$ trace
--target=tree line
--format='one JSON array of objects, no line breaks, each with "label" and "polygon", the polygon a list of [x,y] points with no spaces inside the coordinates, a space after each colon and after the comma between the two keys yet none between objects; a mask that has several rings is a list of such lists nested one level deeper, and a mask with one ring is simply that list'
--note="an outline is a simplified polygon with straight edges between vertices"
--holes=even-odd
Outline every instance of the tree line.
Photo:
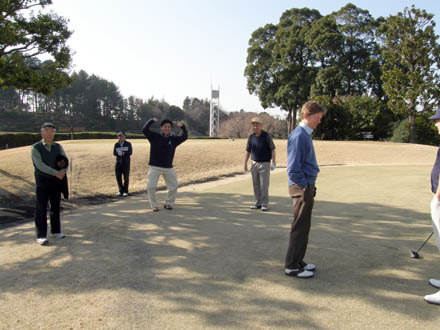
[{"label": "tree line", "polygon": [[[357,139],[365,132],[372,132],[375,139],[395,138],[413,142],[436,143],[423,130],[427,125],[420,120],[439,106],[439,87],[440,49],[434,29],[433,15],[413,6],[387,18],[373,18],[369,12],[350,3],[337,11],[323,17],[317,9],[297,8],[286,10],[281,16],[278,24],[267,24],[253,32],[249,41],[245,72],[249,92],[258,96],[264,108],[277,106],[286,111],[290,132],[296,125],[298,110],[307,100],[315,99],[327,106],[329,111],[320,128],[315,134],[320,139]],[[402,128],[408,129],[406,134]]]},{"label": "tree line", "polygon": [[[317,9],[293,8],[285,11],[281,16],[278,24],[267,24],[253,32],[250,38],[244,74],[249,92],[257,95],[263,108],[278,107],[287,112],[287,130],[283,132],[284,126],[275,119],[271,129],[280,126],[277,136],[284,136],[295,127],[301,105],[308,100],[315,99],[329,109],[314,137],[324,139],[354,139],[369,138],[437,144],[437,136],[432,133],[432,125],[425,118],[438,107],[440,98],[439,84],[440,48],[438,44],[433,15],[413,6],[389,17],[373,18],[369,12],[350,3],[335,12],[323,17]],[[72,33],[68,28],[68,20],[51,12],[37,11],[52,4],[52,0],[3,0],[0,13],[0,130],[34,130],[38,118],[55,118],[59,125],[70,127],[83,127],[88,130],[139,130],[146,119],[153,116],[187,121],[191,135],[209,135],[209,100],[194,97],[183,100],[182,108],[154,98],[145,100],[132,96],[124,99],[115,83],[83,71],[71,73],[72,51],[66,44]],[[237,137],[250,129],[242,111],[230,114],[221,111],[221,122],[231,126],[220,128],[225,136]],[[47,59],[43,61],[38,60],[43,53]]]},{"label": "tree line", "polygon": [[[1,130],[8,131],[21,130],[34,130],[37,123],[32,122],[36,117],[56,118],[57,125],[63,127],[81,127],[89,131],[95,131],[124,130],[132,132],[139,132],[146,120],[153,117],[162,118],[168,118],[174,121],[185,121],[190,129],[193,136],[204,136],[209,135],[210,102],[206,99],[200,99],[196,97],[186,97],[183,101],[183,109],[175,105],[171,105],[164,100],[159,100],[153,97],[146,100],[134,96],[124,97],[115,83],[93,74],[89,74],[82,70],[70,75],[71,83],[69,87],[59,88],[52,93],[46,95],[33,90],[22,90],[14,88],[8,88],[0,90],[0,113],[4,119],[7,112],[7,120],[0,123]],[[221,119],[227,117],[226,113],[222,112]],[[19,118],[21,123],[13,124]]]},{"label": "tree line", "polygon": [[[140,132],[145,122],[152,117],[167,118],[173,121],[184,121],[187,125],[191,136],[209,136],[210,100],[186,96],[182,103],[182,108],[152,97],[146,100],[133,96],[124,98],[116,84],[101,77],[81,71],[70,75],[71,83],[69,87],[57,89],[52,93],[47,95],[31,90],[23,90],[12,88],[0,89],[0,131],[36,131],[42,121],[51,119],[60,127],[66,129],[79,128],[89,131],[117,131]],[[251,129],[250,118],[258,114],[243,111],[239,112],[228,113],[220,109],[220,137],[237,138],[247,136]],[[285,125],[281,124],[281,120],[273,118],[267,114],[263,114],[268,129],[278,137],[285,137],[287,133]]]}]

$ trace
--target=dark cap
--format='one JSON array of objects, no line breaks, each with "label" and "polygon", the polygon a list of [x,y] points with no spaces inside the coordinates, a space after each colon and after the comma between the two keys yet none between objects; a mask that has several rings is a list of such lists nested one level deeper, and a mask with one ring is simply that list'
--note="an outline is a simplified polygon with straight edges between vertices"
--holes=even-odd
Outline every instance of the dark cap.
[{"label": "dark cap", "polygon": [[169,123],[171,126],[172,128],[173,124],[171,121],[172,120],[166,119],[165,119],[161,121],[160,126],[161,127],[166,124]]},{"label": "dark cap", "polygon": [[56,126],[53,124],[49,122],[46,122],[42,124],[41,127],[42,128],[51,127],[55,129],[56,129]]},{"label": "dark cap", "polygon": [[125,138],[125,135],[126,137],[125,132],[122,131],[118,133],[118,136],[124,136]]},{"label": "dark cap", "polygon": [[427,119],[433,120],[440,119],[440,108],[438,109],[437,109],[436,113],[432,116]]}]

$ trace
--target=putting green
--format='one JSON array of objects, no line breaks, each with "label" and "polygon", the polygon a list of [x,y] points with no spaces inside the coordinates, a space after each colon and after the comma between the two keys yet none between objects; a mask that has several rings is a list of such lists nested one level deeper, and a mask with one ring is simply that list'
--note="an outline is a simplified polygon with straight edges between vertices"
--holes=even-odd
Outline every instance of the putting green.
[{"label": "putting green", "polygon": [[[49,247],[40,247],[34,241],[33,223],[2,229],[0,244],[0,322],[5,329],[330,329],[437,329],[440,321],[439,307],[426,304],[422,296],[436,291],[427,284],[428,277],[440,277],[440,256],[432,240],[422,252],[424,259],[417,260],[409,258],[409,250],[417,248],[431,231],[429,216],[429,166],[348,166],[344,167],[322,167],[317,185],[318,191],[306,260],[318,266],[314,279],[304,280],[286,277],[283,272],[283,262],[290,227],[291,201],[288,196],[285,169],[279,169],[271,176],[269,213],[248,209],[253,200],[250,175],[181,189],[174,211],[151,212],[145,195],[130,197],[115,203],[79,209],[61,217],[67,239],[50,241]],[[161,191],[157,198],[162,201],[165,195]]]}]

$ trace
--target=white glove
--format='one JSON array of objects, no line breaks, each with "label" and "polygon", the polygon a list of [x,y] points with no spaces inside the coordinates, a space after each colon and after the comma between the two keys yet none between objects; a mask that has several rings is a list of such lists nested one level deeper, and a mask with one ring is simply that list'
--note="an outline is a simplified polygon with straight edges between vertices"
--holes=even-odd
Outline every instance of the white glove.
[{"label": "white glove", "polygon": [[271,172],[272,171],[276,169],[276,164],[272,162],[271,168]]}]

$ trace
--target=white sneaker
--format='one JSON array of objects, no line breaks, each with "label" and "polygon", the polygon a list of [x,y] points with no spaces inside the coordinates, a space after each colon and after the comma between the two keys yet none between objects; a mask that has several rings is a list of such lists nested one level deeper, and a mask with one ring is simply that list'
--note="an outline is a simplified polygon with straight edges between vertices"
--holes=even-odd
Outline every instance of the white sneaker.
[{"label": "white sneaker", "polygon": [[128,196],[128,193],[124,192],[126,193],[123,193],[123,196],[126,197]]},{"label": "white sneaker", "polygon": [[120,196],[122,196],[122,194],[123,193],[119,192],[115,195]]},{"label": "white sneaker", "polygon": [[49,241],[45,238],[37,238],[36,242],[41,245],[45,245],[48,244]]},{"label": "white sneaker", "polygon": [[433,304],[440,305],[440,291],[437,292],[437,293],[429,295],[426,295],[424,298],[426,302]]},{"label": "white sneaker", "polygon": [[306,271],[314,271],[316,270],[316,266],[313,264],[308,264],[302,268]]},{"label": "white sneaker", "polygon": [[310,271],[297,269],[288,269],[286,267],[285,271],[285,274],[288,276],[302,278],[310,278],[314,276],[314,273]]},{"label": "white sneaker", "polygon": [[65,238],[65,234],[63,233],[57,233],[52,235],[58,239],[60,239]]},{"label": "white sneaker", "polygon": [[259,209],[262,207],[257,205],[253,205],[249,207],[251,208],[249,209]]},{"label": "white sneaker", "polygon": [[268,211],[268,207],[264,206],[262,206],[261,209],[261,211]]},{"label": "white sneaker", "polygon": [[429,279],[429,281],[428,281],[431,286],[432,284],[432,286],[440,289],[440,280],[434,279]]}]

